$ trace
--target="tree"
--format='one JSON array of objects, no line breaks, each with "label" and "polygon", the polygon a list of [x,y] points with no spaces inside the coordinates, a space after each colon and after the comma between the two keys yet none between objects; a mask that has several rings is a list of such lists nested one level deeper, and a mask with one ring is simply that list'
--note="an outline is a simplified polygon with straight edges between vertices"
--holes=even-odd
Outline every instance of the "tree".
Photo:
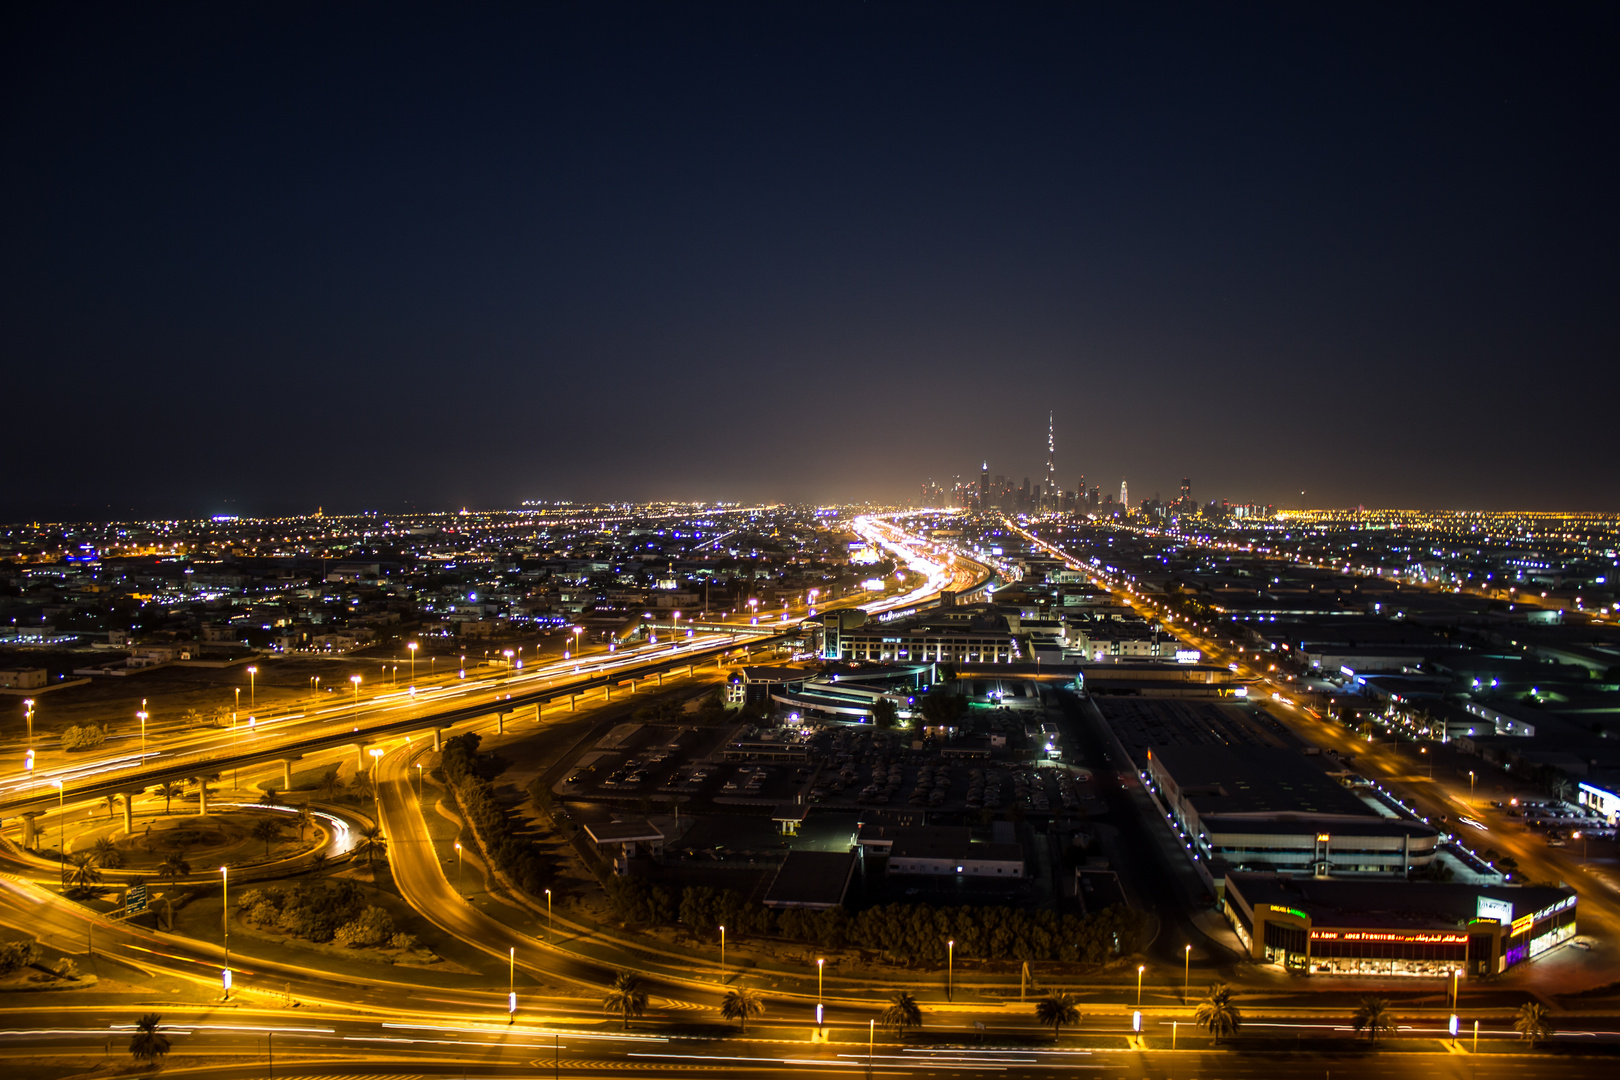
[{"label": "tree", "polygon": [[877,698],[872,703],[872,713],[874,726],[881,729],[887,729],[894,728],[898,722],[898,710],[895,702],[887,698]]},{"label": "tree", "polygon": [[1396,1029],[1388,1000],[1378,996],[1366,996],[1361,998],[1357,1009],[1352,1019],[1352,1025],[1357,1032],[1367,1031],[1371,1040],[1375,1042],[1380,1032],[1393,1033]]},{"label": "tree", "polygon": [[280,797],[278,789],[274,787],[269,787],[264,790],[260,801],[263,805],[272,806],[280,805]]},{"label": "tree", "polygon": [[968,712],[968,704],[965,698],[945,686],[937,686],[922,698],[921,709],[924,719],[932,726],[953,726]]},{"label": "tree", "polygon": [[319,786],[326,796],[327,802],[335,799],[337,792],[341,786],[340,768],[335,765],[327,768],[322,774],[319,781]]},{"label": "tree", "polygon": [[905,991],[894,991],[889,996],[890,1003],[879,1016],[879,1023],[887,1029],[902,1033],[909,1027],[921,1027],[923,1023],[919,1005],[913,995]]},{"label": "tree", "polygon": [[123,854],[109,837],[102,837],[95,840],[93,854],[99,866],[109,869],[120,869],[124,864],[125,860]]},{"label": "tree", "polygon": [[189,864],[176,852],[170,855],[158,868],[159,875],[168,879],[172,882],[176,881],[181,877],[189,875],[190,871]]},{"label": "tree", "polygon": [[1225,984],[1212,984],[1206,996],[1197,1007],[1194,1014],[1194,1022],[1207,1029],[1218,1044],[1221,1038],[1235,1035],[1242,1023],[1241,1013],[1231,1000],[1231,989]]},{"label": "tree", "polygon": [[87,894],[103,882],[103,876],[97,866],[93,854],[81,852],[70,855],[67,882],[75,893]]},{"label": "tree", "polygon": [[297,828],[300,842],[302,841],[306,830],[314,825],[314,816],[308,806],[303,806],[294,817],[293,822]]},{"label": "tree", "polygon": [[172,799],[181,795],[184,791],[183,785],[177,782],[167,782],[158,786],[153,790],[156,795],[165,799],[165,816],[169,816]]},{"label": "tree", "polygon": [[40,948],[35,938],[30,937],[17,940],[0,943],[0,975],[8,974],[36,963],[40,958]]},{"label": "tree", "polygon": [[763,1015],[766,1007],[758,991],[747,988],[738,988],[728,991],[724,996],[720,1009],[723,1018],[730,1020],[734,1019],[740,1021],[741,1031],[746,1032],[746,1022],[749,1017]]},{"label": "tree", "polygon": [[1059,1036],[1061,1027],[1065,1024],[1075,1025],[1080,1021],[1080,1014],[1076,1000],[1071,994],[1053,991],[1036,1002],[1035,1015],[1040,1024],[1053,1027],[1055,1038]]},{"label": "tree", "polygon": [[641,1017],[646,1010],[648,995],[642,987],[642,978],[630,971],[621,971],[616,976],[603,1000],[604,1011],[621,1016],[626,1031],[631,1019]]},{"label": "tree", "polygon": [[1553,1034],[1553,1028],[1547,1008],[1539,1002],[1527,1002],[1519,1008],[1514,1023],[1514,1028],[1522,1039],[1527,1039],[1533,1043],[1549,1037]]},{"label": "tree", "polygon": [[359,838],[358,847],[365,853],[367,866],[371,866],[375,855],[382,852],[385,847],[385,842],[380,824],[367,824],[357,827],[356,832]]},{"label": "tree", "polygon": [[344,947],[375,947],[390,941],[396,932],[396,928],[390,915],[380,907],[373,905],[365,908],[358,917],[337,928],[334,939],[337,945]]},{"label": "tree", "polygon": [[372,797],[373,788],[371,776],[364,772],[357,772],[351,779],[349,786],[350,793],[359,801]]},{"label": "tree", "polygon": [[169,1052],[171,1044],[169,1038],[161,1032],[161,1015],[149,1012],[137,1020],[129,1048],[132,1056],[149,1063]]},{"label": "tree", "polygon": [[327,862],[327,853],[323,851],[315,853],[311,858],[310,865],[310,873],[317,874],[324,870]]},{"label": "tree", "polygon": [[282,835],[279,822],[268,819],[262,819],[255,822],[250,830],[249,835],[254,839],[263,841],[265,845],[265,854],[268,858],[271,843]]}]

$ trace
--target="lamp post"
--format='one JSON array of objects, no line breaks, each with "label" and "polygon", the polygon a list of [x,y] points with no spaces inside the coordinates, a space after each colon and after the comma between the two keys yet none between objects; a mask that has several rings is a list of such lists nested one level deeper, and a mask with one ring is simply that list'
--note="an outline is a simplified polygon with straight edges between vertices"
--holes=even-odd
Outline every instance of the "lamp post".
[{"label": "lamp post", "polygon": [[224,999],[228,1000],[232,982],[229,952],[229,914],[228,891],[228,867],[221,865],[223,906],[222,917],[222,931],[225,962],[222,978]]},{"label": "lamp post", "polygon": [[724,985],[725,977],[725,957],[726,935],[726,927],[722,924],[718,927],[720,935],[720,980]]},{"label": "lamp post", "polygon": [[65,887],[65,869],[66,861],[65,838],[65,790],[63,782],[59,779],[52,782],[59,792],[59,876],[60,884]]},{"label": "lamp post", "polygon": [[459,842],[455,842],[455,849],[457,854],[458,872],[457,887],[458,895],[462,894],[462,876],[463,864],[462,847]]},{"label": "lamp post", "polygon": [[411,642],[406,644],[410,654],[410,683],[412,688],[414,688],[414,666],[416,658],[416,654],[419,646],[417,642]]},{"label": "lamp post", "polygon": [[1185,1005],[1188,1001],[1189,995],[1190,967],[1190,954],[1191,946],[1189,944],[1184,947],[1184,987],[1183,1000]]},{"label": "lamp post", "polygon": [[423,766],[419,761],[415,766],[418,772],[418,798],[420,803],[423,798],[423,786],[422,788]]},{"label": "lamp post", "polygon": [[382,822],[380,808],[380,761],[385,752],[380,747],[371,747],[369,753],[373,760],[373,767],[371,776],[378,829],[382,830]]},{"label": "lamp post", "polygon": [[140,723],[141,733],[141,762],[143,766],[146,755],[146,723],[149,714],[143,709],[136,714]]},{"label": "lamp post", "polygon": [[359,691],[362,680],[361,675],[354,675],[349,678],[353,686],[354,700],[354,717],[356,724],[358,721],[358,700]]},{"label": "lamp post", "polygon": [[1143,975],[1145,971],[1145,965],[1139,965],[1138,970],[1138,989],[1136,1003],[1136,1007],[1139,1011],[1141,1005],[1142,983]]},{"label": "lamp post", "polygon": [[954,940],[948,940],[948,964],[947,997],[948,1001],[954,1001]]},{"label": "lamp post", "polygon": [[35,764],[35,751],[32,749],[28,749],[25,754],[25,766],[28,776],[28,789],[31,794],[33,781],[33,775]]},{"label": "lamp post", "polygon": [[246,670],[250,677],[250,709],[256,711],[256,675],[258,670],[256,666],[249,666]]},{"label": "lamp post", "polygon": [[818,976],[818,996],[817,1011],[818,1027],[822,1026],[821,1024],[823,1013],[823,990],[824,958],[817,958]]},{"label": "lamp post", "polygon": [[27,743],[31,746],[33,738],[33,720],[35,701],[32,699],[24,699],[25,711],[25,716],[27,736]]},{"label": "lamp post", "polygon": [[580,652],[580,636],[583,631],[583,626],[574,626],[571,631],[575,637],[574,650],[574,654],[577,658]]},{"label": "lamp post", "polygon": [[548,922],[548,935],[554,939],[555,935],[554,930],[554,922],[552,910],[552,891],[548,888],[544,890],[547,902]]},{"label": "lamp post", "polygon": [[1469,771],[1470,783],[1470,803],[1472,803],[1474,799],[1476,776],[1474,769]]},{"label": "lamp post", "polygon": [[234,687],[234,698],[232,714],[232,730],[235,731],[237,716],[239,712],[240,700],[240,687]]},{"label": "lamp post", "polygon": [[515,994],[515,947],[509,947],[509,1025],[515,1022],[516,999]]}]

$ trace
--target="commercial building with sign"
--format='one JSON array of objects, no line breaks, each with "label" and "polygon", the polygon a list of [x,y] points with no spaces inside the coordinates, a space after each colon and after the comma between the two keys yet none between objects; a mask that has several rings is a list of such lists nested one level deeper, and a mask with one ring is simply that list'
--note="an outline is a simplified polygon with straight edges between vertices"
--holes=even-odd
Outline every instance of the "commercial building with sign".
[{"label": "commercial building with sign", "polygon": [[1253,959],[1312,974],[1448,977],[1456,970],[1470,977],[1498,974],[1576,935],[1576,895],[1571,888],[1299,878],[1286,875],[1233,872],[1228,874],[1221,908]]}]

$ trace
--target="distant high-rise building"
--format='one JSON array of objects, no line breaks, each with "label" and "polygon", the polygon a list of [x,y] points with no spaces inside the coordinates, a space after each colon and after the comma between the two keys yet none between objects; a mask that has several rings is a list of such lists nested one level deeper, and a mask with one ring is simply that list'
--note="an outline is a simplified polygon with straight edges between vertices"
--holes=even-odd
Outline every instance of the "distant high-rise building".
[{"label": "distant high-rise building", "polygon": [[1119,503],[1122,508],[1128,509],[1129,505],[1128,488],[1128,484],[1123,478],[1120,487]]},{"label": "distant high-rise building", "polygon": [[1180,499],[1183,504],[1187,503],[1191,499],[1190,488],[1190,480],[1184,477],[1181,483]]},{"label": "distant high-rise building", "polygon": [[1047,473],[1044,487],[1049,494],[1058,490],[1055,479],[1055,440],[1054,413],[1049,410],[1048,440]]},{"label": "distant high-rise building", "polygon": [[979,499],[979,507],[981,511],[987,508],[989,504],[989,483],[988,462],[984,461],[981,467],[981,474],[978,493]]}]

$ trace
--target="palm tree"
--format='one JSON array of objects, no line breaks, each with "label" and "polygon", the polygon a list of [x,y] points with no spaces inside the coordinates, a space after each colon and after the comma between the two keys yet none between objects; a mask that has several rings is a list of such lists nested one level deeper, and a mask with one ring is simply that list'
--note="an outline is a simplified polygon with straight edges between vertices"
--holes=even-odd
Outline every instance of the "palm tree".
[{"label": "palm tree", "polygon": [[149,1063],[166,1054],[170,1049],[170,1041],[167,1036],[161,1033],[161,1015],[149,1012],[137,1020],[130,1044],[130,1053],[135,1057]]},{"label": "palm tree", "polygon": [[371,776],[367,773],[357,772],[351,779],[349,786],[350,793],[359,801],[371,797],[373,789]]},{"label": "palm tree", "polygon": [[102,883],[103,876],[97,867],[93,854],[80,852],[70,855],[67,883],[78,893],[89,893],[93,887]]},{"label": "palm tree", "polygon": [[1539,1002],[1526,1002],[1518,1011],[1514,1023],[1514,1027],[1521,1037],[1534,1043],[1552,1035],[1553,1029],[1548,1011],[1544,1005]]},{"label": "palm tree", "polygon": [[109,837],[101,837],[95,841],[93,853],[99,866],[109,869],[118,869],[124,865],[124,857],[122,853]]},{"label": "palm tree", "polygon": [[167,782],[157,786],[154,790],[155,794],[165,799],[165,816],[169,816],[172,799],[181,795],[184,791],[183,785],[177,782]]},{"label": "palm tree", "polygon": [[616,976],[603,1001],[604,1011],[621,1015],[623,1020],[623,1026],[627,1031],[630,1019],[641,1017],[646,1010],[648,995],[642,987],[641,977],[630,971],[621,971]]},{"label": "palm tree", "polygon": [[274,787],[267,787],[263,792],[260,802],[264,805],[275,806],[280,804],[279,790]]},{"label": "palm tree", "polygon": [[384,849],[385,845],[381,826],[376,824],[360,825],[356,830],[359,840],[358,846],[365,854],[368,867],[372,865],[374,855]]},{"label": "palm tree", "polygon": [[922,1017],[917,1001],[910,993],[903,991],[894,991],[889,996],[890,1003],[880,1015],[878,1022],[887,1029],[902,1033],[907,1027],[922,1027]]},{"label": "palm tree", "polygon": [[303,806],[292,820],[298,829],[300,843],[303,839],[305,831],[314,824],[314,817],[308,806]]},{"label": "palm tree", "polygon": [[166,860],[158,867],[159,875],[168,879],[172,882],[177,880],[181,877],[189,875],[190,871],[189,864],[177,853],[169,855]]},{"label": "palm tree", "polygon": [[310,868],[310,873],[317,874],[321,872],[325,869],[327,859],[327,853],[323,851],[318,851],[311,857]]},{"label": "palm tree", "polygon": [[265,854],[268,858],[271,842],[279,838],[281,834],[280,823],[269,819],[262,819],[255,822],[251,829],[249,834],[252,838],[263,841],[265,845]]},{"label": "palm tree", "polygon": [[1194,1014],[1194,1022],[1208,1029],[1218,1045],[1221,1038],[1235,1035],[1242,1022],[1241,1011],[1232,1003],[1230,988],[1225,984],[1212,984],[1205,998],[1197,1007]]},{"label": "palm tree", "polygon": [[1362,998],[1352,1019],[1352,1025],[1358,1033],[1366,1029],[1370,1039],[1375,1042],[1380,1031],[1392,1033],[1397,1029],[1390,1011],[1390,1004],[1387,999],[1374,996],[1366,996]]},{"label": "palm tree", "polygon": [[1037,1002],[1035,1012],[1037,1020],[1044,1026],[1052,1026],[1055,1038],[1059,1036],[1061,1027],[1065,1024],[1077,1024],[1080,1019],[1080,1013],[1077,1007],[1077,1001],[1071,994],[1053,991],[1049,993]]},{"label": "palm tree", "polygon": [[325,794],[328,802],[335,799],[337,791],[341,787],[340,772],[339,766],[334,765],[326,769],[322,774],[319,781],[319,786]]},{"label": "palm tree", "polygon": [[751,1016],[761,1016],[765,1011],[765,1006],[759,992],[748,988],[739,988],[728,991],[724,996],[720,1009],[723,1018],[730,1020],[734,1019],[740,1021],[741,1031],[746,1032],[746,1021]]}]

